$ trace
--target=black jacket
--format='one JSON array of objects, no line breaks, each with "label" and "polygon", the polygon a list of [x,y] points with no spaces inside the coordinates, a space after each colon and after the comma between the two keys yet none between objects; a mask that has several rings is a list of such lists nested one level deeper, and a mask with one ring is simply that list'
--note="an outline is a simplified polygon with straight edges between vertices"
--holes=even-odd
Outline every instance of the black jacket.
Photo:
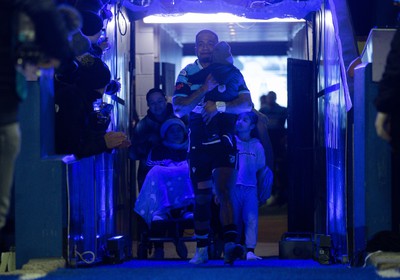
[{"label": "black jacket", "polygon": [[76,86],[68,86],[57,91],[55,98],[56,107],[55,126],[56,153],[61,154],[73,154],[79,158],[87,157],[105,152],[111,151],[106,146],[104,136],[110,122],[110,115],[94,110],[93,102],[101,98],[101,94],[93,90],[84,90]]},{"label": "black jacket", "polygon": [[134,160],[147,160],[147,157],[151,149],[155,146],[161,143],[160,127],[165,120],[175,117],[171,103],[167,103],[167,106],[164,118],[162,121],[157,120],[150,110],[147,111],[147,115],[137,123],[133,130],[131,137],[132,144],[130,148],[130,158]]}]

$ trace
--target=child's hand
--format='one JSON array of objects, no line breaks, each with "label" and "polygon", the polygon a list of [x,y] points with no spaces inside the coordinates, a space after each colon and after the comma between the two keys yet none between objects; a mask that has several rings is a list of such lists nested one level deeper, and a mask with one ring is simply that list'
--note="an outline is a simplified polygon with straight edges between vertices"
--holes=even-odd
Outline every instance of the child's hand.
[{"label": "child's hand", "polygon": [[207,125],[209,124],[214,116],[218,114],[217,108],[216,107],[216,103],[213,101],[208,100],[205,104],[203,108],[202,115],[203,120],[206,124]]}]

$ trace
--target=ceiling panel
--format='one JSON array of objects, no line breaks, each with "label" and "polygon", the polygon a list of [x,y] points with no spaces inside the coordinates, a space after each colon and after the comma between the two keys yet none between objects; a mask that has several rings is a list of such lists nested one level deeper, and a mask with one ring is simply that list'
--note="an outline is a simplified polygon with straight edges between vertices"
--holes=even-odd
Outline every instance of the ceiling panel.
[{"label": "ceiling panel", "polygon": [[[312,12],[317,11],[321,6],[321,0],[270,0],[266,1],[254,0],[124,0],[123,4],[129,12],[131,19],[138,20],[150,15],[174,16],[189,13],[199,13],[204,14],[204,23],[164,24],[162,25],[176,41],[182,44],[193,43],[195,35],[200,29],[210,29],[216,32],[222,40],[230,42],[288,42],[298,30],[304,26],[305,22],[279,22],[268,22],[238,23],[234,24],[224,23],[207,23],[207,14],[218,13],[229,13],[234,15],[251,19],[263,19],[261,20],[276,18],[286,19],[291,18],[304,19]],[[234,28],[236,35],[232,37],[230,28]]]},{"label": "ceiling panel", "polygon": [[254,19],[290,18],[305,18],[311,12],[319,10],[321,6],[321,0],[270,0],[266,1],[260,0],[125,0],[122,4],[134,13],[140,14],[144,16],[151,15],[176,15],[186,13],[201,13],[205,14],[226,12],[239,16]]},{"label": "ceiling panel", "polygon": [[[255,23],[205,23],[187,24],[189,23],[181,24],[161,24],[162,28],[166,30],[176,41],[182,44],[192,43],[194,42],[195,34],[202,29],[208,29],[212,30],[218,34],[220,40],[224,40],[230,42],[285,42],[290,41],[299,30],[305,26],[306,22],[294,22],[296,23],[284,22],[280,23],[276,22],[260,23]],[[234,30],[234,35],[232,35],[232,30]]]}]

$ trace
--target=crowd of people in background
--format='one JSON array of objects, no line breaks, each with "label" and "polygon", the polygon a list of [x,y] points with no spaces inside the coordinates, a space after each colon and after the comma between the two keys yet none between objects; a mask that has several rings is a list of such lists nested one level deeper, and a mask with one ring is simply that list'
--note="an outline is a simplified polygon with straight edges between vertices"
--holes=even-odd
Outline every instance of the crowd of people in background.
[{"label": "crowd of people in background", "polygon": [[269,138],[270,139],[273,153],[273,164],[271,167],[274,173],[274,181],[272,195],[269,201],[269,205],[275,205],[282,206],[287,203],[287,149],[287,132],[286,123],[288,114],[286,107],[282,106],[277,103],[277,94],[273,91],[269,91],[267,94],[260,97],[260,107],[259,112],[267,116],[268,120],[267,126]]}]

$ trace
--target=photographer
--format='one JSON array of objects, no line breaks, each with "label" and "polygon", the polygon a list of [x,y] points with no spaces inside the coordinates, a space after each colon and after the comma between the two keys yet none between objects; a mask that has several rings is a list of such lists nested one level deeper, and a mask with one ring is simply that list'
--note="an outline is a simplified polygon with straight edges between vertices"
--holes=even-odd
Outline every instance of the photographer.
[{"label": "photographer", "polygon": [[56,112],[55,126],[56,152],[59,154],[73,154],[78,158],[88,157],[105,152],[109,152],[115,148],[126,148],[131,145],[127,137],[123,132],[106,132],[110,123],[110,117],[112,105],[103,103],[102,99],[105,89],[110,82],[111,74],[106,64],[99,58],[88,54],[80,57],[80,71],[76,84],[59,89],[55,94]]}]

